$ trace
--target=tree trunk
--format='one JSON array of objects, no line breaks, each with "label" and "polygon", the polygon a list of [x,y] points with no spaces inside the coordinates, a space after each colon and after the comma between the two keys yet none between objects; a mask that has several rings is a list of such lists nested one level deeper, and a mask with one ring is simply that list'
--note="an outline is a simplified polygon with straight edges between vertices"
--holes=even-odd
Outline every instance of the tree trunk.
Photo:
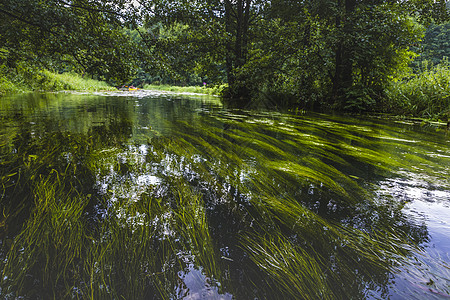
[{"label": "tree trunk", "polygon": [[225,10],[225,23],[226,31],[229,37],[234,37],[234,44],[232,40],[227,40],[226,51],[226,69],[229,88],[229,92],[228,97],[236,99],[249,98],[249,91],[245,83],[246,78],[241,75],[236,75],[236,70],[239,68],[244,66],[247,61],[248,47],[248,34],[250,15],[250,10],[251,0],[238,0],[234,6],[230,0],[224,0]]},{"label": "tree trunk", "polygon": [[344,106],[347,99],[349,89],[353,86],[353,74],[352,51],[351,46],[349,43],[349,37],[352,31],[352,25],[348,19],[354,11],[356,7],[356,0],[338,0],[338,6],[343,8],[343,14],[336,17],[336,27],[338,28],[342,27],[342,37],[336,46],[335,55],[335,72],[333,80],[333,104],[341,108]]},{"label": "tree trunk", "polygon": [[234,75],[233,58],[233,52],[232,40],[230,40],[230,37],[233,36],[232,27],[232,4],[230,0],[225,0],[225,29],[227,34],[226,47],[226,67],[227,79],[229,86],[230,86],[234,85],[235,81]]}]

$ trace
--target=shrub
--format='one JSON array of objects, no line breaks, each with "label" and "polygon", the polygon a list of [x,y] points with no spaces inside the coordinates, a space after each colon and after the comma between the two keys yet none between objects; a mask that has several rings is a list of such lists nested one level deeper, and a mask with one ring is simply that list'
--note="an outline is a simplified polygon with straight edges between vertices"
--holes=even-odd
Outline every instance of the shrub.
[{"label": "shrub", "polygon": [[419,117],[436,119],[445,117],[450,115],[450,64],[445,60],[438,65],[430,67],[426,62],[422,64],[422,68],[418,74],[413,74],[408,78],[392,83],[387,90],[388,105],[385,109],[398,114],[409,115]]}]

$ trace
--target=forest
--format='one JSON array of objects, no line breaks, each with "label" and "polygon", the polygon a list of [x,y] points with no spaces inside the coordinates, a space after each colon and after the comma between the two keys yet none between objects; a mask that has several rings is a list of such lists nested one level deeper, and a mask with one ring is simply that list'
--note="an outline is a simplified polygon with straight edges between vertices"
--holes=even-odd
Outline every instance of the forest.
[{"label": "forest", "polygon": [[[331,112],[374,113],[387,113],[447,121],[450,113],[450,66],[447,58],[450,54],[448,35],[450,30],[448,2],[443,0],[375,0],[275,0],[271,1],[251,0],[208,0],[204,1],[128,0],[3,0],[0,5],[0,94],[32,90],[100,89],[132,84],[138,86],[167,84],[181,86],[201,86],[214,87],[228,105],[243,107],[251,105],[263,105],[267,107]],[[81,86],[73,81],[84,82],[86,78],[92,82]]]}]

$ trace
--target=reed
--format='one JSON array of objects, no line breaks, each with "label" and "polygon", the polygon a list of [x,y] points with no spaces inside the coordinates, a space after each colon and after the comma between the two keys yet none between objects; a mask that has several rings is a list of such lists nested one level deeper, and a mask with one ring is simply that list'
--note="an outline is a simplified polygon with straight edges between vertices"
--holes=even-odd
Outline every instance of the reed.
[{"label": "reed", "polygon": [[60,74],[51,72],[47,70],[41,71],[43,79],[41,79],[41,82],[38,87],[39,90],[51,91],[68,90],[98,91],[110,90],[112,91],[116,89],[110,86],[105,82],[88,78],[84,78],[78,74],[74,73],[64,73]]},{"label": "reed", "polygon": [[439,64],[433,66],[426,61],[421,66],[418,74],[413,74],[408,78],[397,82],[393,82],[387,90],[387,97],[390,104],[391,114],[393,109],[395,113],[404,115],[424,118],[429,119],[440,119],[446,121],[450,113],[450,90],[449,86],[450,80],[450,68],[448,60],[444,60]]}]

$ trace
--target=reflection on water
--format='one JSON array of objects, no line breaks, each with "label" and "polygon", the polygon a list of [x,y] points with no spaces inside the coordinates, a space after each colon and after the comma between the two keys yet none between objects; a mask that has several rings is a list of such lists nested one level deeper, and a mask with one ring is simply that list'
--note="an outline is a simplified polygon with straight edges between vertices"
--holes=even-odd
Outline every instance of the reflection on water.
[{"label": "reflection on water", "polygon": [[0,176],[1,184],[0,253],[3,271],[0,292],[8,298],[27,298],[228,299],[387,299],[439,299],[449,297],[450,173],[449,139],[444,131],[387,121],[313,114],[299,115],[277,112],[226,110],[214,97],[143,91],[91,94],[34,94],[0,99]]},{"label": "reflection on water", "polygon": [[414,223],[426,226],[428,235],[421,245],[422,249],[406,260],[400,266],[395,278],[396,285],[393,299],[441,299],[450,295],[450,245],[449,241],[450,223],[450,216],[449,187],[442,178],[435,178],[432,173],[419,178],[413,173],[404,173],[404,177],[388,179],[379,183],[379,192],[381,197],[391,196],[405,203],[404,212]]},{"label": "reflection on water", "polygon": [[187,271],[180,271],[178,275],[182,282],[177,288],[175,294],[176,299],[194,300],[203,299],[226,300],[232,300],[232,295],[228,293],[224,294],[219,294],[217,287],[211,286],[210,279],[203,274],[201,266],[198,270],[193,264],[189,264]]}]

